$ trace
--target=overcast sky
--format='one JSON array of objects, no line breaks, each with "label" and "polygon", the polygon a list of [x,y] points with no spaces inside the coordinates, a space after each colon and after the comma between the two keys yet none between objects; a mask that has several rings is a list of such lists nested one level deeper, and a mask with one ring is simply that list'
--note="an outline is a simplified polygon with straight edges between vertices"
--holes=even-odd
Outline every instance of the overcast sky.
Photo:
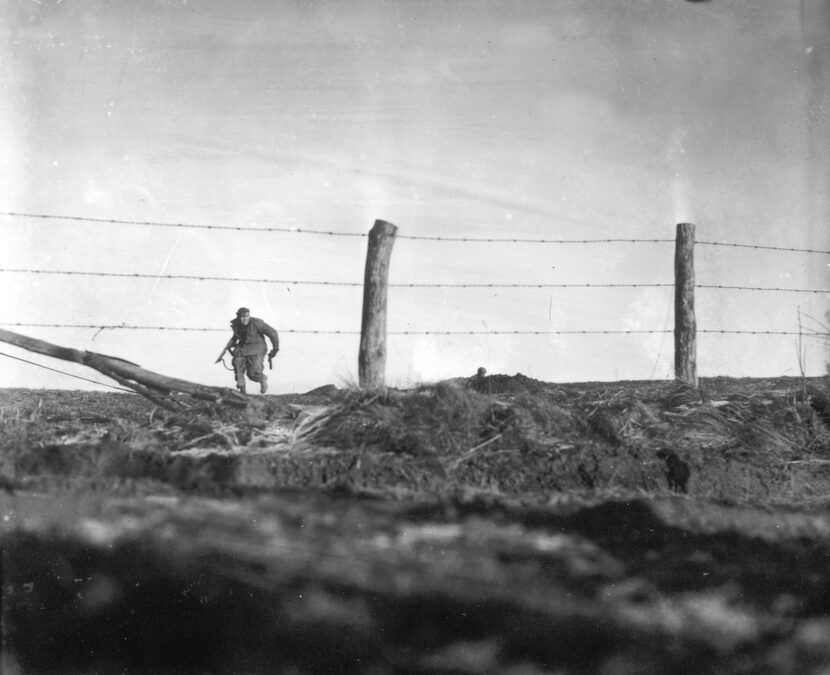
[{"label": "overcast sky", "polygon": [[[677,222],[693,222],[699,241],[830,251],[829,167],[830,11],[825,0],[711,0],[368,1],[164,0],[8,0],[0,11],[0,211],[165,223],[321,230],[365,236],[377,218],[399,227],[390,270],[391,284],[672,284],[674,243],[552,244],[429,241],[406,236],[549,239],[673,239]],[[2,216],[1,268],[151,275],[141,278],[0,272],[0,325],[60,345],[120,356],[157,372],[213,385],[232,385],[232,374],[212,363],[229,336],[228,322],[241,304],[280,330],[282,346],[272,377],[274,394],[357,381],[358,334],[307,334],[306,330],[359,332],[366,237],[165,227]],[[494,331],[476,335],[389,335],[386,381],[398,386],[474,373],[477,368],[559,382],[673,377],[672,334],[568,335],[556,331],[670,330],[674,323],[671,285],[629,288],[390,288],[388,331]],[[827,290],[830,255],[701,245],[696,246],[697,284]],[[797,331],[799,307],[810,330],[827,321],[828,294],[697,289],[697,321],[701,330]],[[796,337],[704,334],[698,336],[699,375],[799,375]],[[0,386],[88,388],[91,384],[0,355]],[[14,323],[162,326],[211,330],[176,331],[12,327]],[[0,344],[1,352],[102,381],[95,372]],[[808,374],[825,373],[826,344],[806,339]],[[270,282],[175,280],[163,275],[217,276]],[[551,332],[538,335],[499,334],[505,331]],[[356,285],[312,285],[313,280]]]}]

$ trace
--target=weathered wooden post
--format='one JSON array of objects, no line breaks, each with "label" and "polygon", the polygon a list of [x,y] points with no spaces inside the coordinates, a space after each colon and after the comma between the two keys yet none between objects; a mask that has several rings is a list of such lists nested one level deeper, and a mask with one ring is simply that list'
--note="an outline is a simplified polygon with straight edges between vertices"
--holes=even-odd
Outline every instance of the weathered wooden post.
[{"label": "weathered wooden post", "polygon": [[359,386],[363,389],[377,389],[385,386],[387,290],[389,265],[397,227],[383,220],[376,220],[369,234],[367,255],[365,269],[361,335],[358,363],[359,371]]},{"label": "weathered wooden post", "polygon": [[695,225],[688,223],[677,223],[675,257],[675,326],[674,330],[675,350],[675,374],[676,380],[694,387],[698,385],[696,366],[696,322],[694,308],[695,273],[694,268],[694,238]]}]

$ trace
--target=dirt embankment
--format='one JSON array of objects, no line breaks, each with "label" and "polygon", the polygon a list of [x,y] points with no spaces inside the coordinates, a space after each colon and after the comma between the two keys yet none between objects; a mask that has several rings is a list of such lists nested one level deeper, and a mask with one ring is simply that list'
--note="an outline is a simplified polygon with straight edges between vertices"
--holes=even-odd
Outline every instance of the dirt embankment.
[{"label": "dirt embankment", "polygon": [[830,598],[826,563],[830,555],[830,433],[825,382],[704,380],[696,391],[665,383],[549,384],[516,374],[374,394],[329,389],[306,396],[256,397],[244,413],[205,406],[180,415],[164,414],[133,395],[0,391],[0,505],[3,511],[4,666],[7,672],[545,673],[823,673],[830,662]]},{"label": "dirt embankment", "polygon": [[[728,500],[819,498],[830,493],[830,423],[826,383],[777,380],[766,383],[721,380],[703,381],[700,390],[689,390],[670,383],[551,385],[520,375],[484,377],[467,387],[452,383],[378,394],[334,390],[318,395],[256,398],[250,410],[240,413],[205,408],[186,415],[155,415],[134,396],[121,399],[142,413],[114,419],[88,409],[86,419],[42,405],[33,419],[10,420],[3,433],[5,477],[23,481],[46,477],[101,477],[126,481],[157,480],[180,489],[201,491],[285,487],[313,487],[434,492],[461,487],[493,490],[510,496],[614,489],[668,492]],[[14,454],[14,445],[26,444],[26,452]]]}]

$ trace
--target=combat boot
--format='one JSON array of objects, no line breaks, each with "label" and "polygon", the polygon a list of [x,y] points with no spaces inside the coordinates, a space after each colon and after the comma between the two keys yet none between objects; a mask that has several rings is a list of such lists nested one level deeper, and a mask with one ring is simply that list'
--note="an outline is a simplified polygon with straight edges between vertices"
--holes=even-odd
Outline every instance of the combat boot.
[{"label": "combat boot", "polygon": [[246,387],[243,385],[237,385],[237,388],[240,393],[244,395],[245,393],[246,395]]},{"label": "combat boot", "polygon": [[268,380],[267,376],[263,374],[260,383],[260,392],[261,394],[265,394],[267,392],[268,388]]}]

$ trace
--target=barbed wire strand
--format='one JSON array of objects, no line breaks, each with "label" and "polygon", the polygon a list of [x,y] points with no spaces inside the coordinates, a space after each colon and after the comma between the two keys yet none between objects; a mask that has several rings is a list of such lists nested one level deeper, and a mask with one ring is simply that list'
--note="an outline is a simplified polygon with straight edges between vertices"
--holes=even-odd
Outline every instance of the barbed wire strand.
[{"label": "barbed wire strand", "polygon": [[[33,323],[18,322],[14,323],[0,323],[0,326],[17,327],[60,328],[83,329],[95,329],[99,331],[108,330],[148,330],[178,332],[221,332],[226,333],[230,332],[230,328],[206,327],[191,327],[140,325],[118,324],[70,324],[48,323]],[[300,334],[339,334],[360,335],[360,331],[328,330],[279,329],[281,333]]]},{"label": "barbed wire strand", "polygon": [[[78,216],[70,216],[13,212],[0,212],[2,216],[47,220],[67,220],[82,222],[175,228],[218,230],[313,234],[335,236],[366,237],[368,233],[360,233],[300,228],[296,227],[244,226],[128,220],[120,219],[106,219]],[[567,239],[490,237],[455,237],[397,234],[395,238],[402,239],[444,242],[511,243],[558,244],[632,243],[672,243],[675,239],[642,239],[628,238],[584,239],[575,240]]]},{"label": "barbed wire strand", "polygon": [[79,271],[61,270],[49,270],[14,268],[0,268],[0,272],[33,274],[106,277],[146,279],[158,280],[158,279],[204,281],[267,283],[294,285],[357,286],[362,286],[363,282],[318,281],[308,280],[290,280],[246,277],[229,277],[197,275],[159,274]]},{"label": "barbed wire strand", "polygon": [[85,222],[109,224],[119,224],[141,226],[172,228],[236,231],[273,232],[355,237],[366,237],[367,233],[360,233],[324,230],[318,230],[294,227],[250,226],[243,226],[208,224],[182,223],[94,218],[90,217],[24,213],[18,212],[4,212],[0,211],[0,215],[9,217],[48,220],[67,220],[79,222]]},{"label": "barbed wire strand", "polygon": [[752,291],[785,292],[809,293],[818,294],[826,294],[830,293],[830,289],[798,289],[778,287],[759,287],[731,285],[699,284],[694,287],[698,289],[716,289],[729,290]]},{"label": "barbed wire strand", "polygon": [[[198,275],[160,274],[31,269],[25,268],[0,268],[1,273],[105,277],[118,278],[153,279],[260,283],[267,283],[289,285],[307,285],[361,287],[363,282],[299,280],[244,277],[229,277]],[[389,288],[528,288],[650,288],[673,287],[674,283],[663,282],[649,283],[438,283],[412,283],[388,283]],[[707,289],[824,294],[830,294],[830,289],[801,289],[777,287],[762,287],[727,285],[701,284],[695,288]]]},{"label": "barbed wire strand", "polygon": [[759,245],[735,243],[718,242],[710,241],[696,241],[695,245],[702,245],[726,247],[747,248],[751,249],[807,253],[826,254],[830,254],[830,250],[822,250],[771,246]]},{"label": "barbed wire strand", "polygon": [[[634,329],[630,330],[479,330],[453,331],[387,331],[387,335],[611,335],[634,334],[654,334],[673,333],[672,329],[645,330]],[[162,326],[115,324],[85,324],[31,323],[18,322],[14,323],[0,323],[0,326],[21,327],[58,328],[110,330],[148,330],[178,332],[228,332],[227,328]],[[828,337],[825,333],[817,331],[768,331],[700,329],[696,333],[721,334],[767,335],[801,335],[805,337]],[[335,330],[279,329],[282,333],[293,334],[340,335],[360,335],[361,331]]]},{"label": "barbed wire strand", "polygon": [[519,243],[542,244],[590,244],[613,243],[674,243],[676,239],[654,238],[609,238],[575,239],[528,238],[504,237],[457,237],[397,234],[395,238],[399,239],[444,242],[491,243]]},{"label": "barbed wire strand", "polygon": [[[116,219],[107,219],[79,216],[70,216],[51,214],[43,214],[3,211],[0,215],[11,217],[45,220],[65,220],[96,223],[175,228],[240,231],[273,232],[359,237],[366,237],[368,233],[361,233],[301,228],[295,227],[245,226],[147,221]],[[414,240],[448,242],[509,243],[570,244],[615,243],[672,243],[675,239],[632,239],[620,238],[572,240],[566,239],[522,238],[455,237],[397,234],[396,238]]]},{"label": "barbed wire strand", "polygon": [[134,394],[135,392],[132,390],[101,382],[80,376],[34,362],[23,358],[8,354],[4,352],[0,352],[0,356],[4,356],[13,359],[64,375],[77,379],[118,390]]},{"label": "barbed wire strand", "polygon": [[[361,233],[292,227],[250,226],[205,224],[94,218],[93,217],[50,214],[40,214],[9,211],[0,211],[0,215],[15,218],[23,218],[39,220],[66,220],[81,222],[158,227],[236,231],[272,232],[353,237],[366,237],[368,233]],[[673,243],[677,240],[671,238],[611,238],[577,239],[522,238],[500,237],[458,237],[400,234],[395,237],[403,239],[441,242],[510,243],[555,244],[653,243]],[[830,250],[824,250],[709,241],[697,241],[696,244],[713,246],[734,247],[776,251],[826,254],[830,254]]]}]

